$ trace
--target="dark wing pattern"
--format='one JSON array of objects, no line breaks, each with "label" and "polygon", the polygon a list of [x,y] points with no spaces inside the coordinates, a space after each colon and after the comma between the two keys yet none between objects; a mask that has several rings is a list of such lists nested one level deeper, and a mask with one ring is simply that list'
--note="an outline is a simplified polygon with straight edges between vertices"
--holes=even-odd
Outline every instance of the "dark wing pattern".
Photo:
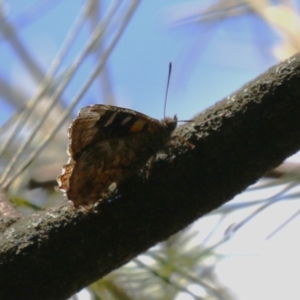
[{"label": "dark wing pattern", "polygon": [[70,140],[69,149],[69,155],[76,160],[86,148],[98,142],[112,138],[121,137],[136,133],[143,132],[154,133],[159,131],[162,127],[160,122],[136,111],[109,105],[91,105],[81,109],[76,119],[74,119],[68,130]]},{"label": "dark wing pattern", "polygon": [[110,187],[119,183],[139,171],[155,153],[157,153],[168,141],[177,124],[177,120],[176,116],[172,119],[166,118],[160,122],[147,116],[135,111],[119,107],[103,105],[93,105],[81,109],[78,116],[72,123],[69,128],[69,133],[70,143],[68,149],[70,157],[68,164],[64,166],[62,174],[58,179],[59,189],[66,193],[68,200],[72,201],[75,208],[82,206],[88,210],[97,202],[106,198]]}]

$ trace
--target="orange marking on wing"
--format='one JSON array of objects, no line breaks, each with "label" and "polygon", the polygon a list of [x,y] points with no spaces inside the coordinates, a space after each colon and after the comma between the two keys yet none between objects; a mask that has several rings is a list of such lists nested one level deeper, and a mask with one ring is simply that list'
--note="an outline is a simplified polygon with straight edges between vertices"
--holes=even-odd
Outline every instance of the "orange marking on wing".
[{"label": "orange marking on wing", "polygon": [[[144,121],[146,120],[137,120],[133,125],[130,130],[130,133],[140,133],[145,125],[146,124],[150,125]],[[152,127],[151,125],[149,126],[145,132],[149,133],[153,133],[154,132]]]}]

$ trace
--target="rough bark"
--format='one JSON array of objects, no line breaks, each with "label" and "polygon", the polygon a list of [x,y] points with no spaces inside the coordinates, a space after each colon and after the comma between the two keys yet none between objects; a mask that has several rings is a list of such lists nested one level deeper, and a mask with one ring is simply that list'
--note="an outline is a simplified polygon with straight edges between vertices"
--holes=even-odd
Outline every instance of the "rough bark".
[{"label": "rough bark", "polygon": [[65,299],[80,289],[121,266],[139,254],[187,226],[200,217],[228,201],[300,148],[300,54],[274,67],[264,74],[197,117],[195,121],[178,128],[177,133],[193,144],[194,148],[190,147],[180,139],[174,139],[168,155],[162,155],[152,164],[149,179],[137,176],[125,182],[120,188],[121,196],[101,204],[97,213],[84,214],[79,211],[74,213],[67,205],[57,208],[53,208],[30,217],[21,219],[6,229],[2,236],[0,250],[0,299]]}]

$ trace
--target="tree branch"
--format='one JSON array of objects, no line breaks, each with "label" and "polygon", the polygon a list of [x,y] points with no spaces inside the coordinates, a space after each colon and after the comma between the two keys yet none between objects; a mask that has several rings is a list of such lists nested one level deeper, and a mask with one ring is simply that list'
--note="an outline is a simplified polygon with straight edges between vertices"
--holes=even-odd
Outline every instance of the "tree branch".
[{"label": "tree branch", "polygon": [[120,188],[120,197],[105,202],[99,205],[98,212],[85,215],[79,211],[73,213],[67,205],[51,209],[16,222],[4,232],[0,249],[0,299],[65,299],[80,289],[121,266],[139,254],[187,226],[198,218],[211,211],[228,201],[300,148],[300,54],[276,66],[229,97],[220,102],[196,118],[195,122],[184,125],[176,132],[194,145],[193,149],[179,139],[175,139],[167,155],[162,155],[154,162],[148,179],[136,176],[125,182]]},{"label": "tree branch", "polygon": [[0,233],[5,231],[6,229],[7,228],[21,218],[22,215],[18,212],[11,202],[9,198],[7,196],[4,190],[0,188]]}]

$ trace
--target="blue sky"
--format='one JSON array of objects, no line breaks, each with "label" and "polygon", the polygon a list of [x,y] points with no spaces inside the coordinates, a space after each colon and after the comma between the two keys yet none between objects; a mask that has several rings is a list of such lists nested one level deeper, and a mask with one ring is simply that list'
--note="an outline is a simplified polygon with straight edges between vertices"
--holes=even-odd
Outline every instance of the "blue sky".
[{"label": "blue sky", "polygon": [[[172,21],[176,15],[189,8],[190,2],[169,1],[144,1],[139,5],[122,37],[108,62],[114,95],[118,105],[134,109],[159,119],[163,117],[164,96],[169,62],[173,62],[173,70],[167,108],[167,115],[178,114],[180,119],[187,119],[230,94],[274,64],[276,60],[271,54],[271,48],[276,42],[277,38],[259,18],[250,15],[222,21],[217,24],[175,26]],[[17,27],[20,38],[32,56],[37,60],[45,72],[65,37],[82,4],[82,1],[67,0],[61,2],[35,20],[29,18],[26,23],[20,16],[34,1],[8,1],[5,6],[7,17]],[[0,50],[1,60],[0,74],[15,84],[25,85],[29,96],[33,95],[37,88],[8,42],[2,39]],[[82,67],[65,93],[64,99],[71,100],[95,63],[96,57],[92,55]],[[88,26],[84,26],[65,62],[71,62],[86,42],[89,33]],[[99,88],[96,82],[85,96],[78,108],[93,103],[104,103],[105,101],[99,93]],[[1,105],[1,121],[7,119],[12,110],[7,110],[7,104],[4,100]],[[183,3],[187,6],[178,9],[176,5]],[[202,5],[208,4],[212,1],[201,1]]]}]

